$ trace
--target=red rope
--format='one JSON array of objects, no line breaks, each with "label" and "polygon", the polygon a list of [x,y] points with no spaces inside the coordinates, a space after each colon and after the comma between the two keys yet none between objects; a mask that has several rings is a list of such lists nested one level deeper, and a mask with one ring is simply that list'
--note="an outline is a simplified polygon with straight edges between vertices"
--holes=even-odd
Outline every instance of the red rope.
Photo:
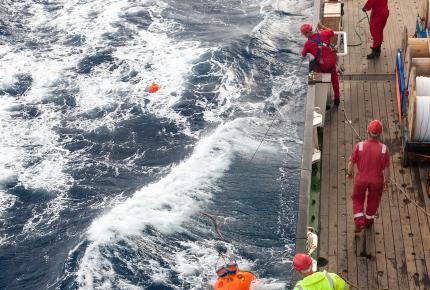
[{"label": "red rope", "polygon": [[219,221],[218,221],[216,216],[203,212],[201,212],[201,214],[211,219],[213,223],[215,232],[218,237],[221,241],[226,241],[221,233],[220,228]]}]

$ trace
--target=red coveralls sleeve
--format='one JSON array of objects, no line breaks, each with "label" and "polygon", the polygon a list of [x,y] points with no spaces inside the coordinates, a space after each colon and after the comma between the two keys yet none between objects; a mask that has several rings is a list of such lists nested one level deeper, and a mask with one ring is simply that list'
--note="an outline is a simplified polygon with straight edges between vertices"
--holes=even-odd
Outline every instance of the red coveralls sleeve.
[{"label": "red coveralls sleeve", "polygon": [[358,142],[354,147],[349,160],[353,163],[357,163],[358,157]]},{"label": "red coveralls sleeve", "polygon": [[309,51],[309,49],[307,45],[307,41],[304,45],[304,46],[301,53],[302,57],[306,56],[306,55]]},{"label": "red coveralls sleeve", "polygon": [[307,55],[306,54],[310,53],[311,54],[315,57],[317,56],[318,49],[318,45],[311,40],[307,40],[304,45],[303,49],[301,53],[303,57]]},{"label": "red coveralls sleeve", "polygon": [[364,6],[363,8],[367,11],[371,10],[373,8],[374,0],[368,0]]}]

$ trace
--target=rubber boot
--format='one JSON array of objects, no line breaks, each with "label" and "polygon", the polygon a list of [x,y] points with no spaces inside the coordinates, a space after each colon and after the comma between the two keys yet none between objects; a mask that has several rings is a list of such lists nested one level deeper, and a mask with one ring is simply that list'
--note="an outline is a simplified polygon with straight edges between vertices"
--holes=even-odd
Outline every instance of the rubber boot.
[{"label": "rubber boot", "polygon": [[334,100],[334,104],[337,108],[340,104],[340,96],[339,98],[335,98]]},{"label": "rubber boot", "polygon": [[362,225],[357,225],[356,223],[355,227],[354,232],[357,234],[361,232],[364,228],[364,226]]},{"label": "rubber boot", "polygon": [[372,52],[371,53],[367,55],[367,59],[373,59],[377,57],[379,57],[379,55],[377,55],[377,48],[371,48]]},{"label": "rubber boot", "polygon": [[375,54],[376,58],[379,58],[381,53],[381,45],[375,48]]}]

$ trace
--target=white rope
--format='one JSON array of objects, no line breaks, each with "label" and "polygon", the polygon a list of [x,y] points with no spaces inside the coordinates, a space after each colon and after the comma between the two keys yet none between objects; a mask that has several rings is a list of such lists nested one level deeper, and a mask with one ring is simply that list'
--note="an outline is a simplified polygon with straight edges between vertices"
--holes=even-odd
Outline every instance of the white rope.
[{"label": "white rope", "polygon": [[415,126],[415,130],[413,138],[412,137],[413,141],[423,142],[430,141],[430,123],[429,125],[430,119],[430,77],[417,76],[416,79],[416,97],[415,104],[416,108],[415,113],[415,120],[413,120]]},{"label": "white rope", "polygon": [[428,1],[427,6],[427,11],[428,9],[427,14],[427,28],[430,28],[430,19],[429,21],[430,17],[429,19],[430,15],[430,0],[426,0]]},{"label": "white rope", "polygon": [[[430,124],[430,93],[427,95],[417,95],[416,100],[415,128],[413,139],[414,141],[423,142],[430,142],[430,128],[429,130]],[[430,83],[430,77],[429,79],[429,85]]]}]

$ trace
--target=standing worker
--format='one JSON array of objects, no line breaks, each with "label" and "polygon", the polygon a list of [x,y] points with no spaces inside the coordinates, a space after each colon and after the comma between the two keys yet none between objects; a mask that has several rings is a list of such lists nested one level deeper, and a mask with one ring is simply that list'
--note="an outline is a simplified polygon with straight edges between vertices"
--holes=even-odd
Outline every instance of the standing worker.
[{"label": "standing worker", "polygon": [[310,70],[317,72],[331,73],[331,81],[334,93],[334,102],[335,106],[339,106],[340,100],[339,80],[336,68],[336,53],[330,46],[331,37],[334,37],[334,31],[319,24],[320,31],[314,33],[311,25],[306,23],[301,26],[301,33],[308,39],[305,43],[301,53],[304,58],[308,53],[311,55]]},{"label": "standing worker", "polygon": [[381,52],[381,47],[383,40],[383,31],[387,21],[389,14],[388,4],[388,0],[368,0],[362,9],[366,13],[371,10],[370,21],[369,26],[370,24],[370,32],[373,39],[373,43],[371,48],[372,52],[368,55],[367,54],[367,59],[371,59],[378,58]]},{"label": "standing worker", "polygon": [[293,290],[345,290],[349,289],[349,285],[340,277],[334,273],[327,273],[326,271],[320,272],[314,272],[312,268],[313,259],[310,256],[302,253],[297,253],[293,260],[293,267],[303,279],[298,282]]},{"label": "standing worker", "polygon": [[[352,195],[354,220],[355,224],[355,233],[361,232],[364,227],[372,227],[376,212],[379,206],[384,186],[384,179],[387,186],[389,182],[389,165],[390,157],[388,149],[386,145],[379,142],[378,139],[382,132],[382,123],[378,120],[373,120],[368,125],[368,140],[359,142],[355,145],[349,160],[347,175],[349,179],[353,179],[353,168],[356,163],[358,170],[354,182]],[[364,203],[366,196],[366,191],[368,192],[367,197],[367,204],[365,214],[364,211]]]}]

